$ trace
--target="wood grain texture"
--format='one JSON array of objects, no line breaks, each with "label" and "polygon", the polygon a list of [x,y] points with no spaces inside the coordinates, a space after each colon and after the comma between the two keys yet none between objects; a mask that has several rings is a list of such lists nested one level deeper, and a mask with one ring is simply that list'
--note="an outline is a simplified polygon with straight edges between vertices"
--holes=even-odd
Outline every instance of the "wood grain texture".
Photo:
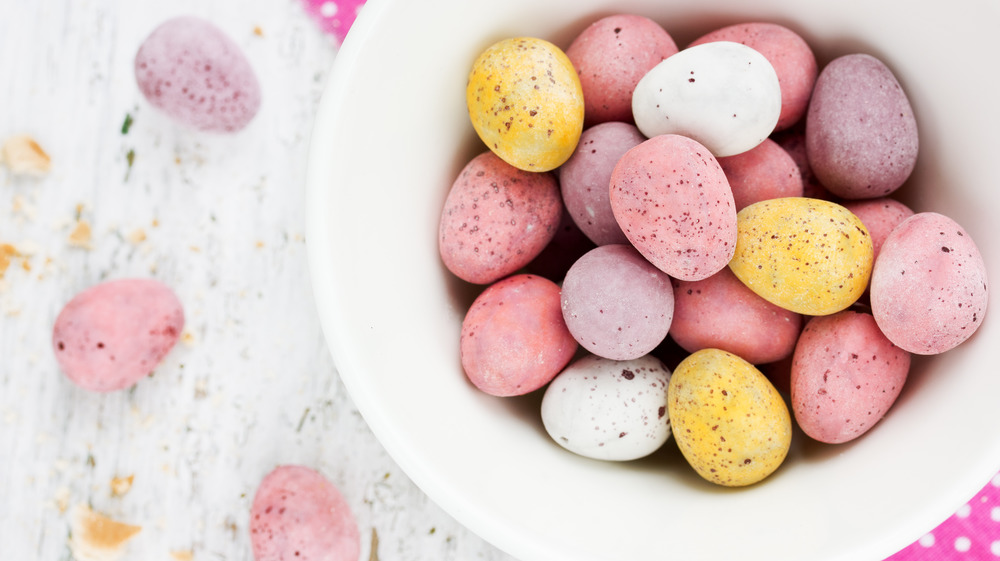
[{"label": "wood grain texture", "polygon": [[[250,560],[247,524],[252,497],[261,478],[278,464],[297,463],[316,468],[338,486],[351,504],[362,532],[362,557],[386,560],[512,560],[455,522],[410,482],[377,442],[343,388],[324,343],[312,301],[304,239],[304,173],[313,115],[337,49],[293,0],[0,0],[0,138],[30,134],[52,158],[51,172],[40,178],[16,176],[0,165],[0,241],[18,249],[0,283],[0,541],[3,559],[72,560],[68,543],[70,512],[81,503],[115,520],[143,527],[127,545],[124,560]],[[51,349],[51,327],[61,307],[78,292],[103,280],[126,277],[155,277],[172,287],[184,303],[187,320],[183,338],[153,374],[127,391],[96,395],[76,388],[59,371]],[[264,103],[253,123],[236,135],[199,134],[175,124],[144,101],[136,86],[131,62],[141,41],[159,22],[185,13],[213,20],[243,48],[262,82]],[[70,235],[82,221],[91,228],[89,248],[71,242]],[[124,495],[111,488],[115,477],[134,477]]]}]

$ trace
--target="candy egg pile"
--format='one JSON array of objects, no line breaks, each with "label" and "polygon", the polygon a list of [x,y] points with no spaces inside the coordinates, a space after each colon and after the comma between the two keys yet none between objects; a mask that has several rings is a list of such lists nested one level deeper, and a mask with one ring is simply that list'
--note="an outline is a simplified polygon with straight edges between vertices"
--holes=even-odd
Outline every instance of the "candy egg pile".
[{"label": "candy egg pile", "polygon": [[541,39],[514,36],[488,47],[471,65],[466,93],[470,121],[486,148],[463,169],[447,195],[438,230],[440,259],[453,275],[484,288],[468,310],[460,333],[461,364],[471,383],[495,397],[543,391],[540,420],[555,443],[574,453],[599,460],[625,461],[648,456],[673,436],[685,460],[705,480],[725,486],[749,486],[773,474],[788,454],[795,424],[811,439],[833,445],[861,437],[887,414],[905,384],[912,354],[939,354],[966,342],[984,321],[989,288],[984,262],[970,234],[952,219],[934,212],[917,212],[889,196],[902,187],[915,167],[918,149],[917,122],[905,92],[887,64],[866,53],[847,54],[820,66],[808,44],[791,29],[772,23],[744,23],[710,31],[680,50],[665,28],[645,17],[619,13],[593,21],[564,51]]}]

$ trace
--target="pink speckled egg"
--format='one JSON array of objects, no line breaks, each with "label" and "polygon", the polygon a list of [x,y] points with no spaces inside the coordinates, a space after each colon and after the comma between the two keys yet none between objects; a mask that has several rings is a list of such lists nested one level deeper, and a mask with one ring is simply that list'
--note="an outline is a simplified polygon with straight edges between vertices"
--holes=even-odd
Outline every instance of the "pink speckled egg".
[{"label": "pink speckled egg", "polygon": [[626,152],[612,172],[610,198],[613,212],[628,239],[647,260],[672,277],[684,280],[699,280],[711,276],[726,266],[734,254],[737,235],[736,210],[732,192],[724,172],[716,159],[708,149],[696,141],[681,135],[667,134],[654,137]]},{"label": "pink speckled egg", "polygon": [[689,353],[708,348],[717,348],[734,354],[753,364],[762,364],[777,361],[791,355],[801,328],[802,320],[800,315],[768,302],[743,284],[727,267],[710,277],[697,281],[673,281],[675,302],[674,316],[669,335]]},{"label": "pink speckled egg", "polygon": [[846,310],[833,315],[813,318],[806,324],[795,348],[791,372],[791,400],[793,413],[800,428],[813,439],[828,443],[841,443],[854,439],[868,431],[886,414],[903,388],[910,366],[910,354],[891,343],[880,331],[873,317],[869,314]]},{"label": "pink speckled egg", "polygon": [[732,190],[737,211],[752,204],[763,200],[786,197],[801,197],[803,193],[802,176],[796,163],[784,149],[771,139],[765,139],[761,144],[750,150],[739,154],[718,159]]},{"label": "pink speckled egg", "polygon": [[439,225],[439,252],[445,266],[458,277],[471,283],[488,284],[513,273],[533,260],[553,238],[557,231],[563,209],[557,181],[552,174],[527,172],[510,165],[488,150],[473,158],[461,172],[448,193]]},{"label": "pink speckled egg", "polygon": [[903,221],[913,215],[914,211],[904,204],[891,198],[884,197],[880,198],[845,202],[843,206],[857,216],[865,226],[871,236],[875,258],[877,258],[882,245],[892,231],[897,226]]},{"label": "pink speckled egg", "polygon": [[141,45],[135,57],[134,70],[138,87],[149,102],[179,122],[199,130],[214,132],[235,132],[244,128],[255,116],[261,103],[261,90],[254,71],[240,47],[213,24],[200,18],[185,16],[168,20],[155,29]]},{"label": "pink speckled egg", "polygon": [[926,355],[938,354],[954,348],[972,336],[982,323],[987,307],[989,291],[985,263],[971,236],[951,218],[932,212],[921,212],[907,218],[893,230],[883,244],[878,258],[875,262],[871,280],[871,304],[874,317],[880,329],[894,344],[912,353]]},{"label": "pink speckled egg", "polygon": [[646,355],[661,343],[669,331],[673,315],[674,299],[670,278],[643,258],[635,248],[627,244],[610,244],[593,249],[578,260],[569,270],[562,285],[561,301],[564,319],[568,328],[580,345],[595,355],[614,360],[630,360]]},{"label": "pink speckled egg", "polygon": [[777,75],[781,93],[781,109],[775,130],[784,130],[797,122],[805,115],[818,71],[816,59],[811,49],[804,39],[792,30],[779,24],[762,22],[751,22],[732,25],[713,31],[695,40],[689,46],[718,41],[730,41],[743,44],[757,50],[771,63]]},{"label": "pink speckled egg", "polygon": [[575,151],[568,161],[559,168],[559,181],[563,201],[572,218],[586,235],[597,245],[629,243],[613,214],[609,199],[611,174],[619,159],[630,149],[647,140],[634,125],[622,122],[605,122],[586,129],[583,133]]},{"label": "pink speckled egg", "polygon": [[360,538],[356,521],[347,502],[336,487],[318,472],[304,466],[284,465],[276,468],[261,481],[251,505],[249,528],[254,561],[358,561],[360,553]]},{"label": "pink speckled egg", "polygon": [[184,325],[183,307],[173,290],[158,281],[150,279],[119,279],[98,284],[78,294],[63,307],[54,324],[52,340],[56,358],[63,373],[78,386],[91,391],[108,392],[127,388],[151,373],[178,341]]},{"label": "pink speckled egg", "polygon": [[568,364],[579,346],[566,326],[561,309],[559,286],[545,278],[527,274],[519,274],[504,279],[486,288],[474,301],[463,320],[460,338],[461,364],[469,380],[483,392],[497,396],[510,396],[527,394],[544,386]]},{"label": "pink speckled egg", "polygon": [[822,184],[834,194],[847,199],[877,198],[890,194],[902,185],[915,167],[919,145],[916,119],[906,94],[890,69],[880,60],[868,54],[852,54],[837,58],[824,67],[816,81],[806,118],[806,147],[811,168]]},{"label": "pink speckled egg", "polygon": [[661,61],[678,52],[678,47],[666,30],[654,21],[646,17],[632,14],[615,14],[595,21],[573,40],[566,53],[578,72],[584,95],[585,121],[586,126],[609,121],[632,122],[632,93],[642,76]]}]

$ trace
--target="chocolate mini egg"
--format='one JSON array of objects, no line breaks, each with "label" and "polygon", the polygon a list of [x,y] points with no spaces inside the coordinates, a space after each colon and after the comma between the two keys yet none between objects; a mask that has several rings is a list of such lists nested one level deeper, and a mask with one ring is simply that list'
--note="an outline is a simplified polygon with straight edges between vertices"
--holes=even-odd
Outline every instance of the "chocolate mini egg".
[{"label": "chocolate mini egg", "polygon": [[487,48],[475,61],[469,75],[466,92],[469,115],[474,128],[482,141],[501,158],[517,168],[536,172],[554,170],[571,156],[581,136],[584,120],[584,102],[581,84],[575,69],[566,54],[552,43],[532,37],[517,37],[502,40]]},{"label": "chocolate mini egg", "polygon": [[778,468],[788,453],[792,433],[791,416],[781,396],[765,376],[752,365],[736,355],[717,349],[704,349],[691,354],[678,365],[671,378],[668,391],[668,412],[674,437],[684,457],[702,478],[717,484],[727,486],[746,486],[764,479]]},{"label": "chocolate mini egg", "polygon": [[624,461],[641,458],[657,450],[670,438],[670,425],[667,413],[667,394],[670,372],[659,360],[649,355],[626,361],[617,361],[589,355],[571,364],[553,380],[546,390],[541,404],[541,417],[546,430],[555,442],[574,453],[594,459]]},{"label": "chocolate mini egg", "polygon": [[738,232],[735,254],[729,265],[734,274],[753,291],[765,299],[788,310],[807,315],[827,315],[846,309],[864,293],[872,271],[873,249],[871,237],[860,219],[842,206],[828,201],[799,197],[791,197],[761,201],[742,209],[738,214],[737,228]]},{"label": "chocolate mini egg", "polygon": [[691,137],[707,147],[717,157],[730,156],[752,149],[769,136],[777,124],[782,105],[781,93],[777,75],[771,63],[759,52],[745,45],[728,41],[719,41],[687,48],[661,62],[647,73],[636,85],[632,100],[633,117],[638,128],[648,137],[664,134],[679,134]]},{"label": "chocolate mini egg", "polygon": [[907,218],[892,231],[882,246],[871,280],[871,304],[874,317],[879,327],[894,344],[912,353],[924,355],[939,354],[960,345],[975,333],[983,322],[989,298],[987,271],[983,258],[971,236],[951,218],[932,212],[921,212]]}]

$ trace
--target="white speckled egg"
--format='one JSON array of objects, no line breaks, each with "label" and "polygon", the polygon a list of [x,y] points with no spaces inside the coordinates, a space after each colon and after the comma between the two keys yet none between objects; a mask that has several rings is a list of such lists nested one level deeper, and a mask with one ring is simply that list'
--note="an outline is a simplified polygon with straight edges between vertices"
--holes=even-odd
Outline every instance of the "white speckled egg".
[{"label": "white speckled egg", "polygon": [[638,83],[633,93],[632,108],[636,125],[645,136],[651,137],[663,134],[678,134],[690,137],[704,145],[717,157],[731,156],[750,150],[762,142],[775,129],[781,110],[781,92],[776,72],[768,60],[754,49],[735,42],[719,41],[690,47],[664,60],[648,72]]},{"label": "white speckled egg", "polygon": [[671,433],[667,409],[667,390],[671,373],[659,360],[649,355],[632,360],[618,361],[588,355],[571,364],[553,380],[545,391],[541,408],[541,417],[546,430],[557,443],[571,452],[593,459],[620,461],[634,460],[651,454],[666,442]]}]

